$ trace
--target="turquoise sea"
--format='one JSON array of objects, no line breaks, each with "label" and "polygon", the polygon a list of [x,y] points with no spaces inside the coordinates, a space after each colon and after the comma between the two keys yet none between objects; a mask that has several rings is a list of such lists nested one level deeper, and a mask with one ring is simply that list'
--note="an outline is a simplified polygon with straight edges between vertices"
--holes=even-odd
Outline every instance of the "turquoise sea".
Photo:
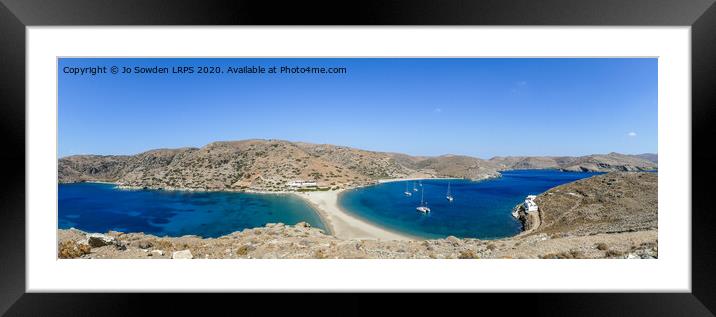
[{"label": "turquoise sea", "polygon": [[[326,229],[315,210],[301,198],[285,194],[265,194],[115,189],[112,184],[80,183],[58,185],[59,229],[73,227],[90,232],[106,232],[110,230],[125,232],[143,232],[160,236],[198,235],[204,237],[216,237],[245,229],[278,222],[289,224],[305,221],[316,227]],[[366,220],[395,231],[423,238],[437,238],[452,235],[459,237],[473,237],[487,239],[511,236],[520,232],[520,223],[511,216],[512,208],[530,194],[539,194],[552,187],[598,174],[565,172],[550,170],[519,170],[503,172],[501,178],[476,182],[464,180],[425,180],[421,181],[425,198],[432,211],[428,214],[418,213],[415,208],[420,204],[420,191],[409,197],[403,195],[407,185],[412,192],[413,181],[387,183],[346,191],[339,196],[339,203],[344,210]],[[449,181],[454,201],[448,202],[445,196]]]},{"label": "turquoise sea", "polygon": [[217,237],[248,228],[260,227],[268,223],[282,222],[288,224],[294,224],[304,220],[314,226],[325,230],[325,226],[314,209],[301,198],[285,194],[261,194],[218,192],[201,192],[142,190],[121,190],[110,184],[86,183],[58,185],[58,210],[59,228],[66,229],[71,227],[90,232],[106,232],[110,230],[125,232],[143,232],[160,236],[198,235],[204,237]]},{"label": "turquoise sea", "polygon": [[[555,170],[515,170],[502,172],[502,177],[478,182],[463,180],[425,180],[421,181],[424,197],[431,211],[427,215],[415,210],[420,204],[420,190],[409,196],[404,195],[406,188],[406,181],[386,183],[352,190],[343,193],[339,198],[339,203],[343,209],[359,217],[392,230],[424,238],[437,238],[450,236],[490,239],[511,236],[520,233],[521,225],[511,214],[513,208],[531,194],[539,194],[553,187],[584,178],[593,176],[600,173],[562,172]],[[449,202],[446,197],[448,183],[450,182],[453,202]],[[412,190],[414,181],[407,181],[408,189]]]}]

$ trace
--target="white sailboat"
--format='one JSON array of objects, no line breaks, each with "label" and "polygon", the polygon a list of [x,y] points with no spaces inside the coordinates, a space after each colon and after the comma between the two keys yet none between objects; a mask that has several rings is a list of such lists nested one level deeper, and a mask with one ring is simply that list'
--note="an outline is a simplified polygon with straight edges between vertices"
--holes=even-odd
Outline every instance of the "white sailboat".
[{"label": "white sailboat", "polygon": [[428,213],[430,212],[430,208],[427,207],[427,202],[424,201],[424,189],[422,189],[421,192],[421,202],[420,206],[415,209],[418,211],[424,213]]},{"label": "white sailboat", "polygon": [[454,198],[453,197],[451,194],[450,189],[450,182],[448,182],[448,187],[447,191],[446,198],[449,202],[452,202]]},{"label": "white sailboat", "polygon": [[408,186],[408,182],[406,182],[406,188],[405,193],[404,191],[405,196],[412,196],[412,192],[410,192]]},{"label": "white sailboat", "polygon": [[413,191],[416,192],[418,191],[418,188],[417,190],[416,185],[414,181],[413,183]]}]

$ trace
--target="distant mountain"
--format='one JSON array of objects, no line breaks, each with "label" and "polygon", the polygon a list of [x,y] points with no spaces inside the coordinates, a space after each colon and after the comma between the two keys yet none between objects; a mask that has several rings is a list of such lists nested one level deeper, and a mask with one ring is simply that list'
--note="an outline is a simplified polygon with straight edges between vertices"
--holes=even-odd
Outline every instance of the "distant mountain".
[{"label": "distant mountain", "polygon": [[658,155],[653,153],[643,153],[645,154],[634,155],[632,156],[647,160],[656,164],[658,164]]},{"label": "distant mountain", "polygon": [[434,157],[419,157],[396,153],[376,152],[341,146],[276,140],[245,140],[226,142],[215,142],[200,148],[159,149],[133,155],[78,155],[61,158],[58,162],[59,183],[91,181],[115,182],[125,186],[165,189],[238,190],[275,191],[288,189],[287,183],[294,180],[315,180],[320,187],[345,188],[375,183],[378,179],[397,178],[416,178],[451,177],[471,179],[481,179],[500,176],[499,171],[507,169],[556,168],[567,170],[579,170],[622,171],[652,169],[657,165],[641,158],[613,153],[605,155],[594,155],[582,157],[510,157],[487,160],[467,156],[449,155]]},{"label": "distant mountain", "polygon": [[[501,169],[558,169],[566,171],[593,172],[630,171],[640,171],[653,170],[657,168],[656,158],[656,154],[627,155],[612,152],[608,154],[598,154],[576,157],[559,156],[523,157],[495,157],[489,160]],[[653,158],[653,161],[642,156],[647,155],[648,158]]]}]

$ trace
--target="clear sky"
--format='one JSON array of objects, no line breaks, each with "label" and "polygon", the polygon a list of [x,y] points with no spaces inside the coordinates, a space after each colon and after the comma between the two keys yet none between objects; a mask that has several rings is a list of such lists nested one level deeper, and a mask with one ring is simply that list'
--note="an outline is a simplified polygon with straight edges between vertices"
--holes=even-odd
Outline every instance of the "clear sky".
[{"label": "clear sky", "polygon": [[[332,59],[65,59],[60,59],[58,68],[59,157],[76,154],[135,154],[154,148],[200,147],[214,141],[256,138],[324,143],[416,155],[462,154],[484,158],[512,155],[579,155],[614,152],[632,154],[657,152],[657,59],[556,59],[552,58],[538,59]],[[227,67],[253,66],[283,66],[346,67],[347,74],[227,74]],[[122,67],[169,67],[169,74],[118,74],[76,75],[63,72],[66,68],[91,66]],[[224,74],[197,74],[197,66],[220,66]],[[171,74],[172,67],[194,66],[194,74]]]}]

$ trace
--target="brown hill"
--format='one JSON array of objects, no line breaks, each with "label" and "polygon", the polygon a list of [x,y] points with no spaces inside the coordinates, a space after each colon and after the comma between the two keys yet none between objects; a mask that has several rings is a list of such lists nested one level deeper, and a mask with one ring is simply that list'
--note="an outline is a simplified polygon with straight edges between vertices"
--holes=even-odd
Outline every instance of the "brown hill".
[{"label": "brown hill", "polygon": [[437,157],[424,159],[415,162],[413,166],[417,169],[426,172],[449,177],[473,179],[477,180],[496,176],[499,169],[497,165],[481,159],[466,156],[452,155],[446,155]]},{"label": "brown hill", "polygon": [[611,153],[607,154],[596,154],[578,157],[554,156],[526,157],[521,156],[511,157],[495,157],[488,160],[503,169],[559,169],[567,171],[590,172],[633,171],[640,171],[653,170],[657,168],[656,155],[650,156],[647,159],[641,156],[633,155],[627,155],[616,153]]},{"label": "brown hill", "polygon": [[624,172],[615,172],[592,177],[555,187],[540,195],[535,199],[539,207],[540,220],[541,224],[532,233],[564,234],[585,235],[631,231],[651,230],[657,228],[658,187],[658,177],[657,173],[642,172],[638,173]]},{"label": "brown hill", "polygon": [[171,150],[154,150],[131,156],[108,156],[86,155],[65,157],[58,161],[59,182],[101,181],[116,182],[126,186],[169,189],[246,190],[276,191],[288,189],[286,184],[293,180],[316,180],[321,187],[341,188],[369,184],[379,179],[411,177],[459,177],[479,179],[498,176],[497,169],[493,164],[483,160],[466,157],[443,157],[426,159],[399,154],[368,151],[335,145],[302,143],[277,140],[246,140],[240,141],[212,143],[202,148],[186,148]]},{"label": "brown hill", "polygon": [[343,188],[371,184],[380,179],[398,178],[437,177],[456,177],[476,180],[499,176],[499,169],[557,168],[566,170],[589,171],[638,170],[655,168],[656,164],[637,157],[613,153],[606,155],[594,155],[582,157],[509,157],[486,160],[467,156],[449,155],[434,157],[419,157],[402,154],[370,151],[341,146],[276,140],[244,140],[242,141],[215,142],[200,148],[159,149],[133,155],[102,156],[96,155],[80,155],[61,158],[58,162],[59,183],[91,181],[115,182],[125,186],[168,189],[281,191],[288,189],[287,183],[294,180],[315,180],[320,187]]}]

